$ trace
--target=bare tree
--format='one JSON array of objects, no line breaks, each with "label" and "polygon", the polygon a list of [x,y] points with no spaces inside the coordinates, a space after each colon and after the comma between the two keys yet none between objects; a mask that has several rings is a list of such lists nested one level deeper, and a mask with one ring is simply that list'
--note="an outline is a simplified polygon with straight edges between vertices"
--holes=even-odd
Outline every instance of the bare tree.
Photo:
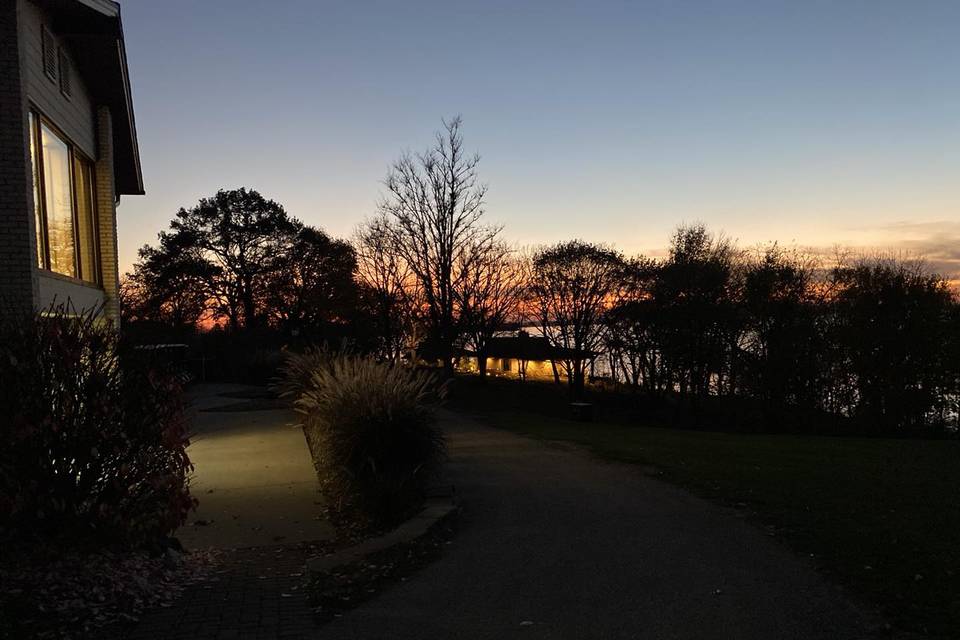
[{"label": "bare tree", "polygon": [[460,116],[443,123],[444,129],[437,133],[435,145],[420,154],[405,154],[393,164],[384,183],[388,192],[380,205],[380,212],[389,223],[386,227],[395,248],[418,282],[423,295],[425,316],[430,340],[448,372],[452,373],[454,349],[460,330],[458,312],[458,290],[473,260],[476,248],[492,244],[500,229],[485,225],[482,220],[486,188],[477,178],[478,155],[468,155],[464,152]]},{"label": "bare tree", "polygon": [[575,240],[541,250],[533,258],[531,281],[532,310],[543,334],[559,352],[574,398],[583,395],[586,372],[602,345],[604,328],[603,318],[611,297],[619,284],[624,262],[623,257],[612,249]]},{"label": "bare tree", "polygon": [[512,321],[518,320],[527,280],[525,270],[526,262],[504,243],[499,241],[480,246],[469,252],[469,262],[462,267],[463,275],[459,294],[461,323],[467,339],[476,353],[480,377],[486,376],[487,345],[497,332],[502,330]]},{"label": "bare tree", "polygon": [[357,259],[357,277],[365,291],[368,304],[377,323],[376,334],[381,342],[380,348],[381,356],[393,361],[399,360],[412,337],[418,309],[421,303],[419,282],[414,276],[407,263],[399,254],[393,244],[393,235],[389,228],[390,222],[384,215],[379,215],[362,224],[355,233],[353,242]]}]

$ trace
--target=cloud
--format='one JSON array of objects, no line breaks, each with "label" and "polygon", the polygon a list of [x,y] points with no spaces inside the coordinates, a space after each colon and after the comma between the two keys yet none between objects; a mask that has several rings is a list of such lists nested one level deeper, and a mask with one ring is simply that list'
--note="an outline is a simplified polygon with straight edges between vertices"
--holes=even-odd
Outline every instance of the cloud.
[{"label": "cloud", "polygon": [[[949,279],[960,280],[960,221],[901,221],[884,225],[861,228],[857,231],[867,232],[877,240],[868,244],[847,246],[839,246],[841,250],[848,249],[855,254],[892,254],[909,259],[921,259],[931,271],[938,273]],[[819,255],[832,255],[837,253],[838,247],[805,247],[806,250]]]}]

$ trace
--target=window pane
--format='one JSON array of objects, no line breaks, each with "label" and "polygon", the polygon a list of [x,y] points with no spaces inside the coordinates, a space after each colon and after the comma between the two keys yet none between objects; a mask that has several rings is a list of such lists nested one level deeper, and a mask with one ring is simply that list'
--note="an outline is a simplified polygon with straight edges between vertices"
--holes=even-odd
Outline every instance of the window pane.
[{"label": "window pane", "polygon": [[97,246],[96,227],[94,219],[92,184],[92,164],[74,154],[74,176],[76,191],[80,265],[80,277],[88,282],[100,283],[100,270],[97,261]]},{"label": "window pane", "polygon": [[76,267],[73,220],[73,198],[71,180],[70,154],[68,145],[44,125],[41,125],[44,182],[50,269],[55,272],[76,277]]},{"label": "window pane", "polygon": [[32,166],[33,188],[33,194],[35,214],[35,223],[38,266],[44,269],[44,251],[43,228],[39,187],[38,162],[36,146],[36,119],[33,113],[29,113],[29,120],[30,152]]}]

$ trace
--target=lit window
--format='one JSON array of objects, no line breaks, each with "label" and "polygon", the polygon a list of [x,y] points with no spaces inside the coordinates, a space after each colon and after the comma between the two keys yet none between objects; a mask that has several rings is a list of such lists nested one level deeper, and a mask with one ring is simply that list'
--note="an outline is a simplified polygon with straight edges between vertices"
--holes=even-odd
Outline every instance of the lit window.
[{"label": "lit window", "polygon": [[39,267],[58,273],[98,283],[100,278],[95,210],[93,196],[93,178],[92,163],[80,154],[70,143],[39,117],[31,113],[30,118],[38,254]]},{"label": "lit window", "polygon": [[101,284],[97,239],[98,235],[95,213],[95,204],[93,200],[93,185],[94,177],[92,163],[74,154],[74,172],[76,192],[76,218],[78,223],[77,236],[78,240],[80,276],[85,280]]}]

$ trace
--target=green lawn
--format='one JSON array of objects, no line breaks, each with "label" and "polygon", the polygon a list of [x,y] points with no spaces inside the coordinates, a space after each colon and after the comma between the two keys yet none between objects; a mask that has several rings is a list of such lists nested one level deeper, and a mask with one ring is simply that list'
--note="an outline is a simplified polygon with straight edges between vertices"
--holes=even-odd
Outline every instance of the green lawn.
[{"label": "green lawn", "polygon": [[960,636],[960,441],[874,439],[845,437],[743,434],[670,429],[619,423],[616,418],[585,424],[558,417],[556,407],[549,412],[517,406],[516,396],[496,410],[496,396],[514,395],[500,384],[486,390],[470,385],[454,397],[453,406],[482,416],[495,426],[538,438],[579,443],[601,457],[653,466],[664,479],[683,486],[704,497],[748,510],[758,522],[775,528],[776,533],[798,552],[814,555],[816,565],[855,592],[881,606],[892,622],[904,628],[936,636]]}]

